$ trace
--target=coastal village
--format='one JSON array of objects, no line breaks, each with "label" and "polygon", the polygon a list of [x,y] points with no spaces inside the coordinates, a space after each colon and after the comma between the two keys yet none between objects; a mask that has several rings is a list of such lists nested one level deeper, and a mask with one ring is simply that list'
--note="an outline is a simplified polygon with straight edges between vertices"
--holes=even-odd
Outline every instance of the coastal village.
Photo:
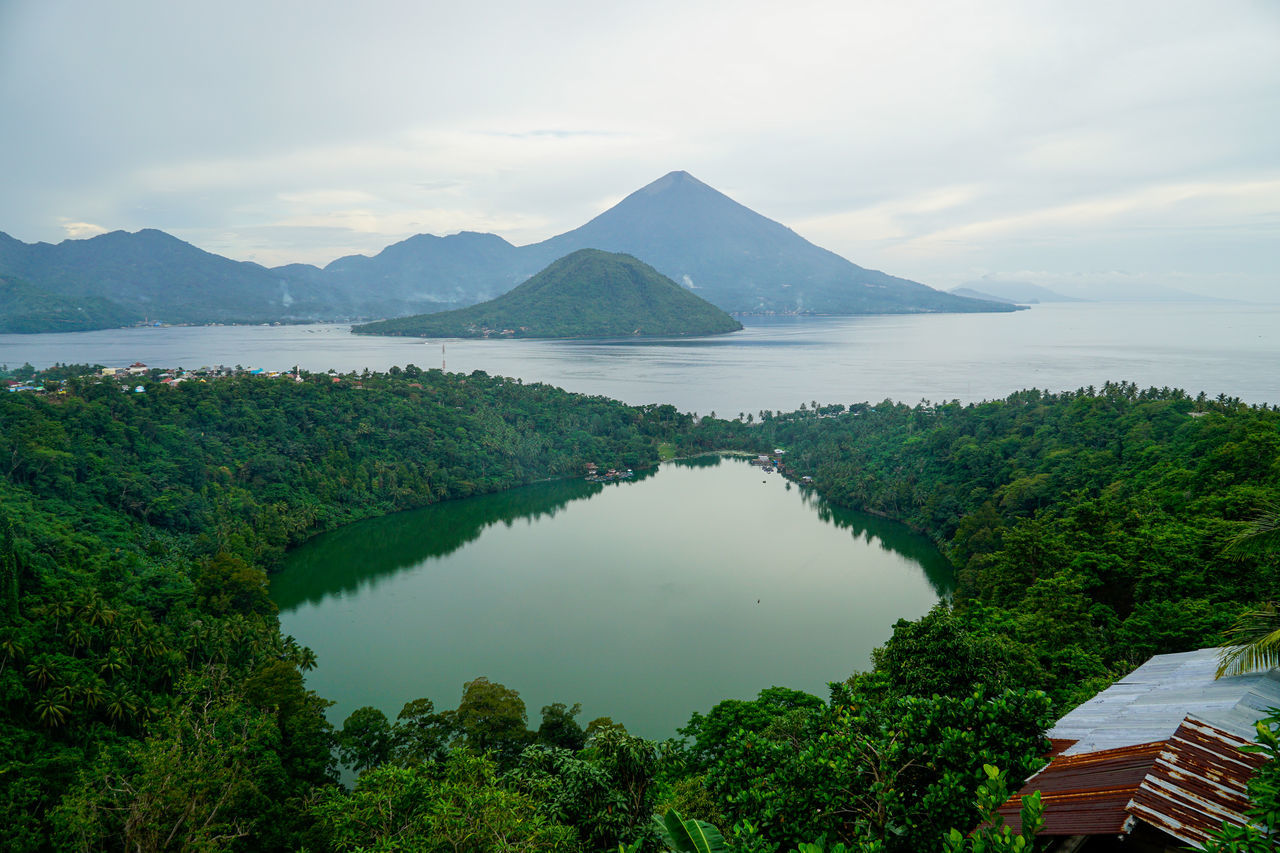
[{"label": "coastal village", "polygon": [[[121,383],[121,390],[145,394],[146,386],[137,383],[144,381],[158,382],[164,385],[175,385],[189,381],[202,381],[246,375],[288,379],[301,383],[304,379],[296,366],[293,371],[269,371],[262,368],[248,368],[238,365],[231,367],[223,365],[205,366],[190,370],[180,368],[154,368],[137,361],[125,367],[100,367],[96,374],[87,374],[103,381],[115,380]],[[61,381],[44,376],[45,371],[25,379],[0,379],[0,387],[15,393],[65,393]],[[341,381],[335,376],[334,381]]]}]

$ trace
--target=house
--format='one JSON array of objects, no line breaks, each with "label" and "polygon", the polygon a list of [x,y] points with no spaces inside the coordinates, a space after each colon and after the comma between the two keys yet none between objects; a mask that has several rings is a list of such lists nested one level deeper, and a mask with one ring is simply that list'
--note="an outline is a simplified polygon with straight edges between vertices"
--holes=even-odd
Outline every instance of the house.
[{"label": "house", "polygon": [[1049,732],[1053,759],[998,810],[1009,826],[1020,829],[1021,797],[1040,790],[1045,822],[1038,838],[1050,842],[1046,850],[1067,853],[1121,850],[1131,853],[1171,853],[1192,847],[1199,850],[1224,820],[1239,825],[1247,824],[1247,781],[1265,757],[1240,750],[1253,742],[1257,722],[1267,715],[1267,708],[1280,707],[1280,670],[1215,679],[1220,649],[1212,648],[1157,656],[1061,718]]}]

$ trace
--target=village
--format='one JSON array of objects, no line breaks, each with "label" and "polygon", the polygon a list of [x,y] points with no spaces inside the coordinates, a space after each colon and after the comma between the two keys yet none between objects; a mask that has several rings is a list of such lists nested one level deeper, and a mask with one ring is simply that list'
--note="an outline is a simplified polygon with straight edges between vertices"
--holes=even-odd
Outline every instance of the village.
[{"label": "village", "polygon": [[[92,378],[101,381],[119,381],[121,390],[145,394],[146,386],[138,383],[143,381],[158,382],[164,385],[175,385],[189,381],[202,381],[248,375],[269,378],[287,378],[299,383],[304,380],[297,367],[292,371],[269,371],[262,368],[230,367],[224,365],[206,366],[191,370],[180,368],[153,368],[139,361],[124,367],[101,367],[95,372],[83,374],[80,378]],[[60,372],[54,367],[47,371],[37,372],[25,379],[0,379],[0,386],[11,392],[20,392],[41,394],[54,393],[67,393],[62,380],[51,378],[44,374],[56,374]]]},{"label": "village", "polygon": [[763,473],[772,473],[777,472],[790,479],[795,480],[803,485],[809,485],[813,484],[813,478],[807,475],[796,477],[781,457],[785,454],[785,449],[775,448],[771,454],[765,455],[759,455],[752,459],[749,464],[760,467]]},{"label": "village", "polygon": [[[759,467],[763,473],[778,473],[803,485],[812,485],[813,478],[807,475],[795,478],[782,459],[785,450],[776,447],[770,455],[758,455],[748,461],[750,465]],[[589,462],[585,464],[586,482],[599,483],[615,482],[634,478],[633,469],[611,468],[602,471],[597,463]]]}]

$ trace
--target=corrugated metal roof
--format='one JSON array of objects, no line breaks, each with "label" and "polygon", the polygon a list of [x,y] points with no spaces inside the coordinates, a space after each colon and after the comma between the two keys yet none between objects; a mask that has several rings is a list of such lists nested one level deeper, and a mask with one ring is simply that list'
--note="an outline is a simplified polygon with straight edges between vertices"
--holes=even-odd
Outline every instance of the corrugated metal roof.
[{"label": "corrugated metal roof", "polygon": [[1250,806],[1247,795],[1247,783],[1254,770],[1267,759],[1260,754],[1239,752],[1250,741],[1189,716],[1169,740],[1126,808],[1130,814],[1199,849],[1224,820],[1239,825],[1247,823],[1244,813]]},{"label": "corrugated metal roof", "polygon": [[1052,763],[1030,778],[1020,791],[997,810],[1008,825],[1016,831],[1021,831],[1021,797],[1040,790],[1045,822],[1040,834],[1049,836],[1093,835],[1097,834],[1120,835],[1130,815],[1124,810],[1166,746],[1162,741],[1072,756],[1058,756]]},{"label": "corrugated metal roof", "polygon": [[1270,707],[1280,707],[1280,670],[1214,680],[1220,650],[1212,648],[1185,653],[1157,656],[1068,714],[1048,732],[1056,757],[999,810],[1008,825],[1020,829],[1021,797],[1039,789],[1046,817],[1042,835],[1125,835],[1134,817],[1199,848],[1224,819],[1242,825],[1246,819],[1248,778],[1264,758],[1238,750],[1253,740],[1256,723]]},{"label": "corrugated metal roof", "polygon": [[1127,676],[1061,718],[1047,734],[1052,739],[1069,739],[1078,741],[1063,752],[1068,756],[1168,739],[1189,712],[1224,731],[1251,740],[1256,721],[1264,715],[1264,708],[1280,706],[1280,675],[1276,670],[1214,680],[1220,649],[1210,648],[1191,652],[1156,656]]}]

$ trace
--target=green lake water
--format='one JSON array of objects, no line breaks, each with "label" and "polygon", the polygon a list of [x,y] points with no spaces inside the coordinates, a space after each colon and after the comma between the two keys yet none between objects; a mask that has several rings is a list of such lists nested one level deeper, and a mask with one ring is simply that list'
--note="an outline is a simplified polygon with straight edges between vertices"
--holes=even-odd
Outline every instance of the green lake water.
[{"label": "green lake water", "polygon": [[869,652],[887,638],[896,619],[919,617],[952,588],[951,567],[929,542],[898,525],[829,505],[808,491],[735,458],[706,457],[663,465],[631,482],[603,485],[568,480],[453,502],[353,525],[317,538],[294,551],[270,587],[285,632],[316,651],[320,665],[308,675],[308,685],[336,703],[329,716],[338,725],[356,707],[374,704],[393,718],[406,701],[427,696],[441,709],[457,707],[465,681],[482,675],[520,691],[535,729],[543,704],[582,703],[581,723],[606,714],[642,736],[661,739],[723,698],[751,698],[762,688],[779,684],[826,696],[826,683],[869,667]]}]

